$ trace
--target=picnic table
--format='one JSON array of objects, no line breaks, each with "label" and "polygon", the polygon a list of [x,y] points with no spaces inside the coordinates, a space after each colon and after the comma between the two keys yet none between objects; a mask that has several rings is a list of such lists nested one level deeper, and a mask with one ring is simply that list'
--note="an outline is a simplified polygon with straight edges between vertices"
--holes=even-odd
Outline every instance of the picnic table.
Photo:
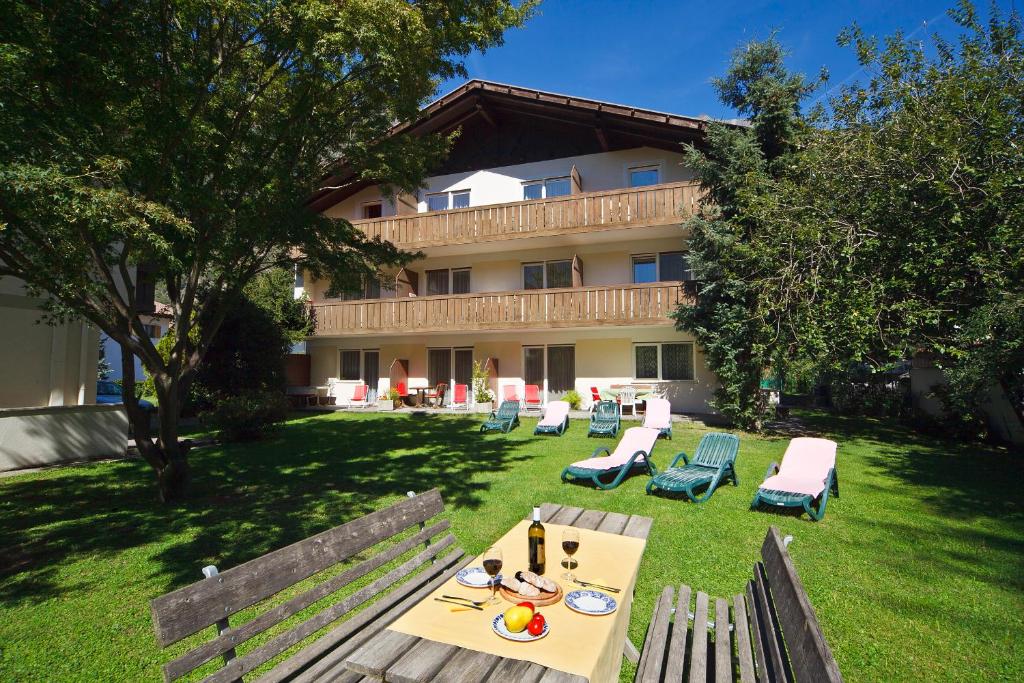
[{"label": "picnic table", "polygon": [[[453,578],[441,585],[383,631],[347,656],[342,665],[353,681],[363,676],[389,681],[520,680],[575,683],[617,681],[623,653],[636,662],[639,653],[627,640],[633,588],[652,518],[544,503],[540,513],[547,532],[547,576],[562,584],[566,593],[575,588],[560,578],[560,540],[563,526],[572,526],[584,532],[576,558],[584,577],[594,582],[600,579],[622,589],[615,597],[620,603],[615,613],[600,618],[574,613],[561,602],[538,609],[547,616],[551,631],[544,639],[527,644],[504,641],[491,631],[490,621],[513,604],[505,601],[501,605],[450,613],[450,605],[432,600],[436,595],[476,593],[477,600],[487,596],[485,591],[462,588]],[[523,520],[496,542],[505,556],[503,573],[526,568],[526,528],[530,522]]]},{"label": "picnic table", "polygon": [[[651,398],[659,397],[659,392],[656,387],[649,385],[632,385],[636,390],[635,398],[639,401],[645,401]],[[615,400],[619,397],[626,385],[613,385],[607,389],[600,389],[599,394],[603,400]]]}]

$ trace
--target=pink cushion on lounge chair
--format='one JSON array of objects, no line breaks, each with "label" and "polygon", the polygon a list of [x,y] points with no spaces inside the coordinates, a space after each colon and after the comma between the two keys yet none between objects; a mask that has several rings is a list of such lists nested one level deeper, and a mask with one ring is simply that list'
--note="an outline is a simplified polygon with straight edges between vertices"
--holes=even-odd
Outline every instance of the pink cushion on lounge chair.
[{"label": "pink cushion on lounge chair", "polygon": [[646,413],[643,425],[645,427],[656,429],[665,429],[671,427],[671,406],[669,400],[658,398],[650,398],[646,400]]},{"label": "pink cushion on lounge chair", "polygon": [[537,426],[544,426],[557,427],[563,424],[568,414],[570,407],[569,403],[564,401],[553,401],[548,404],[544,417]]},{"label": "pink cushion on lounge chair", "polygon": [[768,478],[759,487],[765,490],[773,490],[808,495],[816,497],[824,491],[829,471],[835,467],[837,444],[831,440],[816,438],[802,437],[792,439],[785,453],[777,475]]},{"label": "pink cushion on lounge chair", "polygon": [[[572,463],[571,467],[596,470],[608,470],[617,468],[626,464],[636,451],[641,451],[650,454],[660,434],[658,430],[642,427],[631,427],[625,431],[622,438],[611,455],[602,457],[596,457]],[[642,457],[636,461],[642,462]]]}]

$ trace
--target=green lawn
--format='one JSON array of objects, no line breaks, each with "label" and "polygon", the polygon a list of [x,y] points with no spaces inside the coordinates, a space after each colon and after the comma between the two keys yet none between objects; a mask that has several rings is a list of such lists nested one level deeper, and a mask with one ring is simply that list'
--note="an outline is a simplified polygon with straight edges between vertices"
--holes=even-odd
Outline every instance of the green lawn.
[{"label": "green lawn", "polygon": [[[1020,635],[1024,625],[1024,458],[1019,454],[924,438],[880,421],[803,416],[811,428],[838,441],[841,498],[830,501],[825,521],[747,510],[768,463],[782,455],[787,439],[742,435],[738,465],[741,487],[725,486],[702,506],[644,495],[645,477],[633,477],[617,489],[604,492],[558,481],[562,466],[587,455],[603,441],[585,439],[585,423],[574,421],[564,437],[533,437],[531,418],[509,435],[477,436],[477,417],[330,414],[295,418],[264,442],[195,450],[192,459],[194,478],[190,501],[165,508],[153,502],[154,490],[148,468],[139,461],[96,463],[0,480],[0,680],[155,680],[168,654],[157,651],[150,624],[149,599],[200,578],[199,568],[211,562],[224,569],[395,501],[409,491],[440,487],[461,546],[475,554],[543,501],[650,516],[655,519],[640,574],[629,635],[640,644],[655,596],[667,582],[686,583],[717,596],[741,591],[769,524],[796,538],[789,548],[847,681],[1023,680],[1024,664]],[[672,442],[660,441],[653,459],[663,467],[680,448],[692,452],[704,428],[681,428]]]}]

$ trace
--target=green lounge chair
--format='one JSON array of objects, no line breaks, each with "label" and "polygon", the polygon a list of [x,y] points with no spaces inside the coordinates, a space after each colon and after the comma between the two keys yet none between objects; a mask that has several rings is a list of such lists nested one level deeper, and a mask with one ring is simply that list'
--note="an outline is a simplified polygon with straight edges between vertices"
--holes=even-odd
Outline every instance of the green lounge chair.
[{"label": "green lounge chair", "polygon": [[507,400],[502,402],[497,411],[492,411],[490,417],[480,428],[481,433],[489,431],[500,431],[507,433],[515,426],[519,425],[518,411],[519,413],[519,401],[515,400]]},{"label": "green lounge chair", "polygon": [[[659,430],[642,427],[631,427],[625,431],[614,452],[605,447],[597,448],[590,459],[574,463],[564,469],[561,475],[562,482],[589,480],[600,489],[609,489],[617,487],[634,469],[644,468],[651,476],[657,471],[650,457],[659,436]],[[602,479],[613,479],[606,484]],[[605,455],[599,455],[603,450]]]},{"label": "green lounge chair", "polygon": [[[649,495],[656,490],[674,493],[685,493],[689,499],[695,503],[702,503],[711,497],[719,484],[731,478],[734,486],[739,486],[738,477],[735,470],[735,461],[738,452],[739,440],[735,435],[723,433],[708,433],[703,436],[691,461],[684,452],[678,454],[668,469],[658,474],[647,484],[646,491]],[[693,490],[703,486],[707,487],[703,495],[697,498]],[[676,467],[681,459],[684,463],[684,467]]]},{"label": "green lounge chair", "polygon": [[598,435],[605,435],[616,436],[620,427],[620,414],[618,405],[613,401],[601,401],[596,404],[596,408],[592,414],[587,436]]},{"label": "green lounge chair", "polygon": [[547,434],[554,434],[558,436],[562,435],[568,426],[570,406],[568,402],[562,401],[553,401],[548,404],[543,419],[539,421],[535,429],[534,435]]},{"label": "green lounge chair", "polygon": [[[765,479],[751,503],[751,510],[762,504],[784,507],[802,507],[814,521],[820,521],[824,516],[830,491],[838,498],[839,492],[836,465],[837,443],[826,439],[803,437],[791,440],[780,466],[773,462],[768,468]],[[816,499],[819,503],[814,507]]]}]

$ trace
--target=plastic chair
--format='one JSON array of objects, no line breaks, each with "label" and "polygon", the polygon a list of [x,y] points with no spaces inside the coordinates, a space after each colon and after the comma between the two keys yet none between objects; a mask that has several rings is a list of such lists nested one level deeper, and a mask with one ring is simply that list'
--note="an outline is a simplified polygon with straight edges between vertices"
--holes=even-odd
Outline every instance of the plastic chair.
[{"label": "plastic chair", "polygon": [[525,410],[535,410],[540,411],[542,407],[541,402],[539,386],[530,384],[525,385]]}]

